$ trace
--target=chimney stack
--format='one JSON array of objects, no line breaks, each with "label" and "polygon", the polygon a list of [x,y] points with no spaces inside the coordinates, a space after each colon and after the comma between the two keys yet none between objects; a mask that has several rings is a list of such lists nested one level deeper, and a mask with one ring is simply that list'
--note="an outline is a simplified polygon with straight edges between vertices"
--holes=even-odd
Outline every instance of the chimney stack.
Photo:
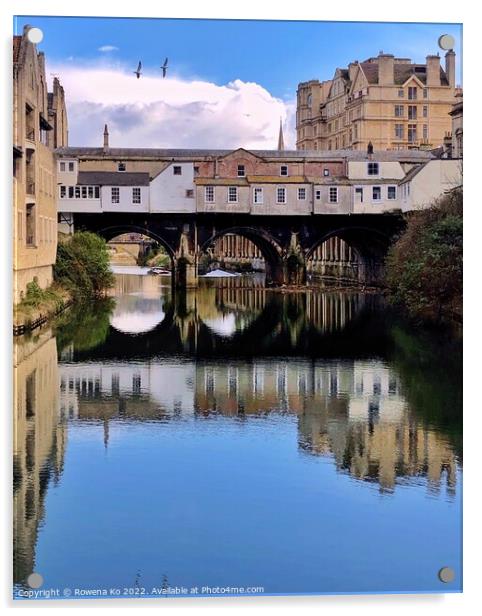
[{"label": "chimney stack", "polygon": [[433,86],[441,86],[440,75],[440,57],[437,55],[428,55],[426,58],[426,84],[428,87]]},{"label": "chimney stack", "polygon": [[103,147],[104,151],[108,150],[109,148],[109,134],[107,124],[105,124],[104,133],[103,137],[104,135]]},{"label": "chimney stack", "polygon": [[377,59],[378,61],[378,85],[393,85],[394,81],[394,56],[390,54],[385,54],[381,51]]},{"label": "chimney stack", "polygon": [[445,56],[445,70],[449,84],[450,88],[455,88],[455,59],[456,55],[453,50],[448,50]]}]

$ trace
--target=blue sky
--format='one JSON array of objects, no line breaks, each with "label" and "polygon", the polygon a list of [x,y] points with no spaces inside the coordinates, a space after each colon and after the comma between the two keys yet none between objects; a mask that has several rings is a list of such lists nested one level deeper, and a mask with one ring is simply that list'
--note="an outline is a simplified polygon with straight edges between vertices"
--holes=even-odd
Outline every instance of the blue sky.
[{"label": "blue sky", "polygon": [[[38,47],[46,53],[47,71],[58,73],[72,104],[82,103],[82,98],[91,103],[90,112],[110,106],[125,117],[135,105],[151,106],[151,112],[161,113],[161,106],[154,107],[156,90],[164,115],[180,105],[186,113],[200,112],[191,106],[204,100],[204,91],[193,89],[192,101],[188,95],[173,103],[174,94],[168,95],[168,81],[171,86],[200,82],[217,86],[221,99],[225,101],[225,85],[237,82],[236,96],[244,101],[237,110],[245,119],[256,116],[257,100],[267,104],[268,96],[272,99],[273,117],[268,130],[266,117],[258,118],[258,134],[265,129],[267,141],[281,115],[286,125],[288,143],[293,141],[293,106],[298,82],[313,79],[330,79],[338,66],[345,66],[354,59],[363,60],[382,51],[423,63],[426,55],[438,52],[437,40],[441,33],[450,33],[456,38],[457,68],[457,82],[461,83],[461,25],[425,24],[221,20],[147,19],[26,16],[15,18],[14,31],[19,34],[26,23],[43,29],[44,39]],[[131,101],[122,93],[122,101],[90,100],[88,83],[97,83],[88,70],[108,68],[104,81],[115,80],[113,70],[132,76],[132,84],[123,88],[133,92]],[[136,84],[132,73],[141,59],[146,76],[151,76],[152,94],[146,94],[147,82]],[[169,78],[161,84],[159,66],[169,56]],[[76,126],[77,116],[74,108],[71,124],[72,133],[78,139],[85,136]],[[75,69],[76,79],[87,80],[84,93],[69,75]],[[244,96],[248,82],[258,85],[257,93]],[[113,126],[120,128],[119,113],[112,118]],[[254,134],[247,139],[246,145],[253,147]],[[106,46],[115,47],[110,51],[99,51]],[[104,109],[106,117],[110,121],[110,113]],[[167,132],[158,138],[167,139]],[[202,134],[195,138],[202,141]],[[214,94],[210,100],[214,106]]]},{"label": "blue sky", "polygon": [[[314,78],[329,79],[337,66],[345,66],[354,59],[360,60],[383,51],[422,62],[426,55],[438,52],[437,40],[441,33],[451,33],[457,41],[456,52],[460,59],[461,26],[452,24],[404,24],[378,23],[199,20],[50,17],[18,17],[15,21],[15,29],[18,34],[26,23],[42,28],[45,35],[41,47],[52,60],[64,60],[71,57],[78,61],[92,61],[100,56],[99,47],[109,44],[118,48],[110,56],[135,67],[140,58],[146,67],[156,67],[168,55],[173,71],[186,78],[201,77],[216,83],[225,83],[237,78],[246,81],[254,81],[266,87],[273,95],[283,98],[293,96],[298,82]],[[460,61],[458,66],[460,82]]]}]

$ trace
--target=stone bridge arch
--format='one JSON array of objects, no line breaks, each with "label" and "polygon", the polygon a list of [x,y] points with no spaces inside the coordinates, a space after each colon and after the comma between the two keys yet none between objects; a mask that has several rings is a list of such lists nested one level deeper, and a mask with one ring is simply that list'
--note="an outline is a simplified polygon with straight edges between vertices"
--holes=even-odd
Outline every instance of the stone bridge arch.
[{"label": "stone bridge arch", "polygon": [[[362,284],[378,285],[383,277],[384,263],[391,241],[392,235],[376,228],[365,226],[336,227],[322,234],[305,252],[306,263],[317,257],[317,250],[330,240],[337,238],[343,242],[346,246],[337,246],[335,241],[335,257],[332,261],[332,266],[328,260],[324,260],[321,265],[321,273],[329,277],[344,279],[349,279]],[[350,249],[347,255],[346,245]]]},{"label": "stone bridge arch", "polygon": [[251,241],[260,251],[265,261],[266,267],[266,280],[268,284],[281,284],[285,281],[284,276],[283,251],[278,241],[273,236],[263,229],[245,226],[233,226],[231,227],[224,227],[211,233],[207,238],[202,239],[199,245],[199,250],[201,254],[206,253],[211,246],[213,246],[216,240],[224,236],[231,234],[243,237]]}]

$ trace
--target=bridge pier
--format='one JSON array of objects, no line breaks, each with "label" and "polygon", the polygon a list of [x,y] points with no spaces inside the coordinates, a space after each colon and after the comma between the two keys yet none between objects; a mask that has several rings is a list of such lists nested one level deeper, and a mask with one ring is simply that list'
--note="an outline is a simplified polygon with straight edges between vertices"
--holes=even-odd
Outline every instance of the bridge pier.
[{"label": "bridge pier", "polygon": [[180,237],[178,249],[173,258],[173,268],[172,277],[174,286],[178,288],[191,288],[198,286],[198,260],[196,230],[193,235],[190,231],[189,225],[185,225]]}]

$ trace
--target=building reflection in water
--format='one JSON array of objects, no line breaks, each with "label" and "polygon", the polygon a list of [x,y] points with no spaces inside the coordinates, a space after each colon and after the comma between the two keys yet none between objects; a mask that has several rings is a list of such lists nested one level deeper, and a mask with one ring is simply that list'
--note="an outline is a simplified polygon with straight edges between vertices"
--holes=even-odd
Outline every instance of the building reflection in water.
[{"label": "building reflection in water", "polygon": [[[46,490],[61,475],[69,423],[98,422],[104,445],[108,449],[112,422],[141,422],[210,421],[220,416],[242,424],[251,418],[277,420],[287,416],[295,421],[297,434],[293,444],[301,458],[324,459],[355,481],[373,482],[385,494],[404,484],[425,484],[432,495],[444,489],[451,499],[455,493],[457,472],[460,461],[446,433],[418,416],[407,400],[407,383],[402,383],[393,365],[368,349],[369,356],[356,354],[370,337],[358,338],[353,327],[362,312],[372,308],[377,299],[368,295],[331,292],[283,295],[258,286],[256,276],[244,281],[224,280],[175,297],[158,277],[117,276],[116,308],[111,317],[111,330],[92,349],[77,349],[64,335],[59,363],[55,340],[48,328],[31,338],[17,341],[15,361],[14,523],[14,580],[21,585],[35,568],[35,552],[39,528],[43,524]],[[327,353],[327,339],[336,352]],[[259,353],[264,337],[267,342]],[[376,322],[377,337],[381,326]]]},{"label": "building reflection in water", "polygon": [[13,480],[14,488],[13,503],[14,579],[15,583],[22,583],[35,569],[35,548],[38,530],[44,518],[44,503],[47,489],[51,481],[57,481],[62,471],[67,435],[65,424],[59,421],[59,379],[56,342],[50,329],[46,329],[29,340],[20,339],[15,345],[14,370],[15,395],[14,400],[14,411]]},{"label": "building reflection in water", "polygon": [[61,385],[61,412],[71,419],[86,420],[98,419],[104,422],[104,439],[108,443],[109,420],[126,418],[138,420],[170,420],[192,416],[200,418],[220,415],[237,418],[282,413],[297,415],[298,421],[298,446],[302,452],[332,458],[338,470],[347,472],[356,479],[378,482],[382,491],[394,490],[397,482],[427,477],[430,490],[437,491],[445,481],[449,494],[455,491],[457,460],[450,443],[441,433],[420,422],[411,412],[401,392],[401,385],[396,374],[381,361],[330,361],[290,358],[225,363],[204,361],[169,364],[154,360],[147,365],[111,364],[64,364],[60,365]]}]

